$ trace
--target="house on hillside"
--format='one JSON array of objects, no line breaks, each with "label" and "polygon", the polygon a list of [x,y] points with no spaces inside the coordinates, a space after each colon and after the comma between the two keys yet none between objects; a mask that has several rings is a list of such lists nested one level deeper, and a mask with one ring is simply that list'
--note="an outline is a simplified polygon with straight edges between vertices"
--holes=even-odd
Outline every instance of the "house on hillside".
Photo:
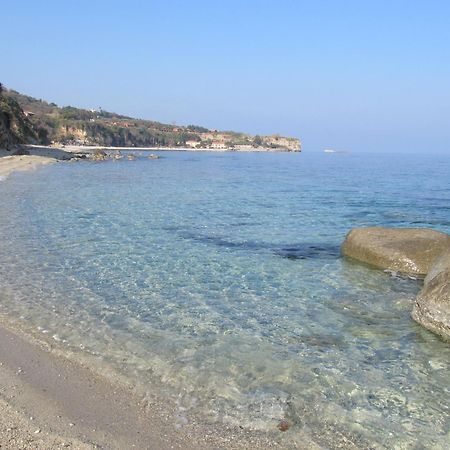
[{"label": "house on hillside", "polygon": [[235,146],[236,151],[237,150],[253,150],[254,148],[255,147],[251,144],[239,144]]},{"label": "house on hillside", "polygon": [[225,141],[221,141],[215,140],[217,141],[213,141],[211,145],[211,148],[216,149],[226,149],[227,147],[225,143]]},{"label": "house on hillside", "polygon": [[196,148],[200,146],[201,142],[199,141],[191,140],[187,140],[186,142],[186,146],[189,148]]}]

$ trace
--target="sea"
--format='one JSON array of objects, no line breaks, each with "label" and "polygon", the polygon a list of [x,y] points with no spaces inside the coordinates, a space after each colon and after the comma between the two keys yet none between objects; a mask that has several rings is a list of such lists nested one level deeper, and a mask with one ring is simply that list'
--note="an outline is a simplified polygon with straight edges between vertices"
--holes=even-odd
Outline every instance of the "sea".
[{"label": "sea", "polygon": [[[279,448],[298,448],[309,440],[324,448],[443,449],[450,448],[450,345],[411,320],[410,312],[423,281],[359,264],[341,257],[340,247],[349,229],[368,226],[425,227],[450,233],[450,154],[294,153],[237,153],[164,151],[156,161],[141,152],[136,160],[62,162],[27,173],[15,173],[0,183],[0,316],[70,356],[88,362],[105,374],[115,374],[146,398],[161,397],[176,405],[174,428],[189,426],[192,420],[241,428],[281,439]],[[279,429],[280,420],[288,422],[289,429],[283,433]]]}]

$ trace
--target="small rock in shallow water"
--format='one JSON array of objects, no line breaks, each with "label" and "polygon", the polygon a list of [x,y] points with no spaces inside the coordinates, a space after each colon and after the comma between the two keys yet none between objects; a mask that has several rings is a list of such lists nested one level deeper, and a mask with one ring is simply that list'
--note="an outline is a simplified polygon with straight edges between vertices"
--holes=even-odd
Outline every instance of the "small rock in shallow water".
[{"label": "small rock in shallow water", "polygon": [[290,427],[290,425],[288,421],[286,420],[281,420],[278,425],[277,427],[280,431],[284,432],[288,430]]}]

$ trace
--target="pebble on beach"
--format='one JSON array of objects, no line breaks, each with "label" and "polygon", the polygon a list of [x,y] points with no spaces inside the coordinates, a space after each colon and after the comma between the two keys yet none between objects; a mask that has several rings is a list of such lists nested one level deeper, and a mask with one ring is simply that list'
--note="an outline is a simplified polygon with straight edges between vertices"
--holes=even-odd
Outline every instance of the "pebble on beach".
[{"label": "pebble on beach", "polygon": [[283,432],[287,431],[290,427],[290,423],[286,420],[281,420],[278,424],[277,428],[281,431]]}]

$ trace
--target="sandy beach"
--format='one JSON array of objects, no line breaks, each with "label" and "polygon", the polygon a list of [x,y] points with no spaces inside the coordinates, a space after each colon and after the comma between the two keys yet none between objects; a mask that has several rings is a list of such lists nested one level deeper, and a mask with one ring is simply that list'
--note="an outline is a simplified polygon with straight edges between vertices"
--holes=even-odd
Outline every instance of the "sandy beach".
[{"label": "sandy beach", "polygon": [[450,450],[450,129],[446,120],[450,105],[449,30],[450,2],[375,2],[237,2],[80,2],[3,1],[0,86],[0,450],[108,449],[113,450]]},{"label": "sandy beach", "polygon": [[43,146],[23,146],[29,154],[25,155],[14,155],[14,150],[9,151],[4,149],[0,149],[0,180],[8,177],[12,172],[19,171],[27,171],[36,169],[39,166],[55,163],[59,161],[64,161],[69,160],[74,156],[73,151]]},{"label": "sandy beach", "polygon": [[103,448],[108,449],[214,449],[277,448],[277,443],[264,437],[238,429],[210,427],[195,423],[182,427],[175,426],[175,411],[165,405],[143,402],[128,388],[115,384],[93,372],[89,368],[55,354],[49,344],[35,342],[2,323],[0,328],[0,445],[1,449],[58,449],[62,448],[83,449]]},{"label": "sandy beach", "polygon": [[45,349],[29,342],[6,328],[0,327],[0,374],[2,381],[0,399],[0,436],[1,448],[40,448],[44,449],[69,448],[83,449],[100,448],[181,448],[181,441],[165,443],[163,439],[169,427],[164,425],[161,417],[152,417],[129,392],[116,386],[112,386],[104,380],[96,376],[88,369],[52,354],[50,348]]},{"label": "sandy beach", "polygon": [[17,171],[26,171],[35,169],[38,165],[45,165],[53,163],[57,161],[56,159],[49,157],[44,157],[32,155],[24,155],[18,156],[5,156],[0,159],[0,179],[3,179],[9,176],[12,172]]}]

